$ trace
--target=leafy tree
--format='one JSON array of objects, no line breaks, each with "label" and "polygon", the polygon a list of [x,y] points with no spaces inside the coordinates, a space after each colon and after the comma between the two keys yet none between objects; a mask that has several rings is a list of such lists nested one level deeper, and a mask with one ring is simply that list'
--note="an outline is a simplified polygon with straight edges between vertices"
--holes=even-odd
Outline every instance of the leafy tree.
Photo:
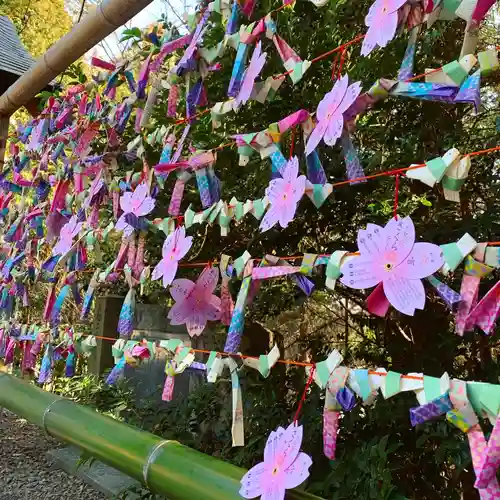
[{"label": "leafy tree", "polygon": [[51,45],[65,34],[71,27],[72,23],[70,17],[64,8],[64,0],[2,0],[0,3],[0,15],[8,16],[13,22],[23,43],[31,54],[36,57],[44,53]]}]

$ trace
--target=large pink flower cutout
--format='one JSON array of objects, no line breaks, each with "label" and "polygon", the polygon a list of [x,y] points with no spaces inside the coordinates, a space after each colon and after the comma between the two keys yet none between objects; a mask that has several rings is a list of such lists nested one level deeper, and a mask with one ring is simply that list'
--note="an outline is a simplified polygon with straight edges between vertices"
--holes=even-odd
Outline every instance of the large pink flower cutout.
[{"label": "large pink flower cutout", "polygon": [[58,242],[54,247],[52,253],[55,257],[55,255],[63,255],[67,253],[71,248],[73,243],[73,238],[77,236],[83,226],[83,222],[78,222],[76,215],[73,215],[70,219],[61,229]]},{"label": "large pink flower cutout", "polygon": [[239,493],[243,498],[252,499],[261,496],[263,500],[283,500],[285,496],[285,490],[295,488],[305,481],[309,475],[309,468],[312,464],[311,458],[300,450],[303,434],[303,427],[292,423],[286,430],[280,427],[271,433],[267,441],[264,452],[264,461],[251,468],[244,476],[241,481],[242,486]]},{"label": "large pink flower cutout", "polygon": [[259,41],[256,46],[252,55],[250,63],[245,73],[241,88],[235,99],[235,104],[238,108],[241,104],[245,104],[250,98],[254,85],[256,79],[262,70],[266,61],[267,53],[262,53],[261,46],[261,42]]},{"label": "large pink flower cutout", "polygon": [[133,226],[127,222],[126,218],[127,214],[133,214],[138,218],[149,214],[154,208],[155,204],[155,200],[149,196],[149,191],[148,186],[144,183],[140,183],[133,192],[125,192],[120,199],[120,206],[123,211],[123,213],[117,222],[115,229],[118,231],[122,230],[126,236],[130,236],[134,230]]},{"label": "large pink flower cutout", "polygon": [[213,321],[219,320],[221,315],[221,299],[213,294],[218,282],[219,276],[219,270],[215,267],[207,267],[202,272],[195,283],[190,280],[181,278],[175,280],[170,288],[170,292],[176,303],[169,311],[168,316],[172,325],[186,324],[187,329],[190,336],[199,336],[203,331],[208,320]]},{"label": "large pink flower cutout", "polygon": [[328,146],[333,146],[342,134],[344,122],[343,114],[354,102],[361,92],[361,82],[356,82],[348,87],[348,77],[346,74],[336,82],[331,91],[326,94],[319,104],[316,112],[317,123],[308,140],[306,146],[306,155],[311,154],[318,145],[322,138]]},{"label": "large pink flower cutout", "polygon": [[298,176],[299,170],[299,163],[297,157],[292,157],[287,163],[281,172],[283,178],[277,178],[271,181],[266,191],[266,195],[270,202],[271,206],[264,217],[260,225],[260,228],[263,232],[271,229],[278,221],[284,229],[293,220],[298,204],[305,191],[306,179],[304,175]]},{"label": "large pink flower cutout", "polygon": [[162,251],[162,259],[154,269],[152,275],[152,280],[157,280],[163,276],[163,285],[165,288],[170,285],[175,277],[178,267],[178,263],[188,252],[192,245],[192,237],[185,237],[185,227],[183,226],[178,228],[165,239]]},{"label": "large pink flower cutout", "polygon": [[362,44],[361,55],[369,55],[377,46],[384,47],[394,38],[398,23],[398,9],[405,4],[407,0],[376,0],[371,6],[365,19],[365,23],[368,28],[368,30]]},{"label": "large pink flower cutout", "polygon": [[442,267],[443,263],[442,251],[439,246],[428,243],[415,243],[415,229],[410,216],[402,219],[391,219],[384,228],[374,224],[368,224],[366,230],[359,230],[357,239],[360,256],[347,261],[341,268],[342,273],[341,282],[348,287],[358,289],[370,288],[382,282],[385,295],[389,302],[399,311],[408,315],[413,315],[416,309],[423,309],[425,304],[425,291],[421,279],[431,275]]}]

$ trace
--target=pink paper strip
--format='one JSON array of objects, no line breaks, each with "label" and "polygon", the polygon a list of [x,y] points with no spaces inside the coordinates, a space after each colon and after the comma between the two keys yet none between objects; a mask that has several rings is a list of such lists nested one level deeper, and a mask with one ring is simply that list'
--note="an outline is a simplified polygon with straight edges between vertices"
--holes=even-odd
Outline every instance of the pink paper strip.
[{"label": "pink paper strip", "polygon": [[337,435],[339,427],[339,418],[340,414],[338,411],[325,409],[323,415],[323,442],[324,452],[325,456],[331,460],[335,460],[336,451]]},{"label": "pink paper strip", "polygon": [[477,302],[479,288],[480,278],[475,276],[464,275],[462,281],[460,293],[461,299],[462,299],[459,305],[456,317],[455,333],[461,336],[472,328],[473,324],[468,318],[471,311],[475,306]]},{"label": "pink paper strip", "polygon": [[162,401],[172,401],[175,384],[175,377],[173,376],[167,375],[165,381],[164,387],[162,395]]},{"label": "pink paper strip", "polygon": [[389,309],[390,304],[385,295],[383,288],[383,284],[380,282],[366,300],[366,304],[367,308],[370,313],[380,317],[385,317]]},{"label": "pink paper strip", "polygon": [[310,115],[308,111],[304,109],[302,109],[284,118],[278,122],[278,126],[280,133],[284,133],[291,128],[306,121]]},{"label": "pink paper strip", "polygon": [[252,273],[252,279],[265,279],[293,274],[299,272],[301,268],[294,266],[271,266],[269,267],[254,267]]},{"label": "pink paper strip", "polygon": [[[487,445],[484,435],[479,425],[476,425],[467,433],[472,459],[474,469],[477,475],[479,470],[481,470],[485,452]],[[500,497],[500,487],[496,478],[497,477],[493,477],[492,481],[484,488],[478,490],[480,495],[481,500],[498,500]]]},{"label": "pink paper strip", "polygon": [[475,487],[479,489],[486,488],[491,483],[493,479],[496,479],[496,472],[500,464],[500,419],[498,416],[496,422],[490,437],[480,465],[476,470],[476,477]]},{"label": "pink paper strip", "polygon": [[229,278],[223,275],[221,285],[221,323],[229,327],[234,309],[234,303],[231,295],[229,289]]},{"label": "pink paper strip", "polygon": [[489,335],[500,313],[500,281],[498,281],[472,310],[467,320],[472,326],[477,325],[485,334]]},{"label": "pink paper strip", "polygon": [[177,179],[173,189],[169,206],[168,211],[168,215],[175,216],[179,215],[185,184],[181,179]]},{"label": "pink paper strip", "polygon": [[173,84],[172,85],[169,94],[168,98],[167,111],[167,116],[170,117],[175,117],[177,113],[177,105],[179,97],[179,89],[177,85]]}]

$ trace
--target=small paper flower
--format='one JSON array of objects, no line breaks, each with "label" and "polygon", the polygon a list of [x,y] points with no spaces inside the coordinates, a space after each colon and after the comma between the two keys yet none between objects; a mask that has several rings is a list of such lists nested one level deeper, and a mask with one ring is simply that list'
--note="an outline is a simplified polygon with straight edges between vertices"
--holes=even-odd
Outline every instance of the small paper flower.
[{"label": "small paper flower", "polygon": [[67,253],[71,248],[73,243],[73,238],[77,236],[83,226],[83,222],[78,222],[77,216],[73,215],[71,218],[61,229],[58,243],[54,246],[52,254],[54,255],[63,255]]},{"label": "small paper flower", "polygon": [[361,55],[369,55],[377,46],[384,47],[394,38],[398,23],[398,9],[407,2],[405,0],[376,0],[371,6],[365,19],[365,25],[369,28],[362,43]]},{"label": "small paper flower", "polygon": [[148,193],[148,188],[145,183],[141,183],[136,188],[134,192],[125,192],[120,199],[120,206],[123,211],[123,213],[117,222],[115,229],[119,231],[122,230],[126,236],[130,236],[135,228],[127,222],[127,214],[132,214],[137,218],[142,217],[150,213],[154,209],[155,201]]},{"label": "small paper flower", "polygon": [[361,82],[356,82],[348,87],[348,77],[346,74],[336,82],[331,91],[326,94],[318,106],[316,116],[318,121],[307,142],[306,147],[306,155],[311,154],[315,149],[322,139],[328,146],[333,146],[340,137],[342,133],[344,122],[343,114],[354,102],[361,92]]},{"label": "small paper flower", "polygon": [[246,103],[250,98],[254,85],[256,79],[262,70],[266,61],[267,53],[262,53],[261,46],[261,42],[259,41],[256,46],[252,55],[250,63],[245,73],[243,81],[239,92],[235,99],[235,103],[236,107]]},{"label": "small paper flower", "polygon": [[413,315],[416,308],[423,309],[425,304],[425,291],[421,279],[431,275],[443,266],[442,252],[439,246],[428,243],[415,243],[415,229],[410,216],[402,219],[391,219],[384,228],[374,224],[368,224],[367,229],[358,231],[358,245],[360,256],[352,259],[345,263],[341,268],[342,273],[341,282],[346,286],[357,289],[370,288],[382,282],[385,296],[394,307],[401,312],[408,315]]},{"label": "small paper flower", "polygon": [[215,321],[220,319],[221,311],[221,299],[213,294],[218,282],[219,272],[217,268],[213,267],[207,267],[200,275],[196,283],[186,279],[178,279],[173,282],[170,288],[170,292],[176,303],[169,311],[168,316],[172,325],[186,324],[187,329],[190,336],[199,336],[203,331],[208,320]]},{"label": "small paper flower", "polygon": [[157,280],[163,276],[163,285],[165,288],[170,285],[175,277],[178,267],[178,263],[188,252],[192,245],[192,237],[185,237],[185,227],[183,226],[178,228],[165,239],[162,251],[162,259],[154,269],[152,275],[152,280]]},{"label": "small paper flower", "polygon": [[295,488],[305,481],[309,475],[309,468],[312,464],[311,458],[300,450],[303,434],[303,427],[292,423],[286,430],[280,427],[271,433],[267,441],[264,451],[264,461],[251,468],[241,480],[241,488],[239,493],[243,498],[252,499],[261,496],[263,500],[273,500],[284,499],[286,490]]},{"label": "small paper flower", "polygon": [[266,195],[272,205],[264,217],[260,225],[261,231],[266,231],[273,227],[278,221],[284,229],[293,219],[296,211],[297,205],[305,191],[306,179],[304,175],[298,176],[299,167],[298,158],[294,157],[287,162],[281,173],[284,178],[277,178],[272,180],[266,190]]}]

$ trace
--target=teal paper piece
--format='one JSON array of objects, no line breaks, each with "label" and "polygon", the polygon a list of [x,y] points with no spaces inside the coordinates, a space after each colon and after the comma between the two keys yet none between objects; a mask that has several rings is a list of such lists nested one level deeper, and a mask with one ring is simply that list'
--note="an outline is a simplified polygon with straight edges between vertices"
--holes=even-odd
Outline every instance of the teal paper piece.
[{"label": "teal paper piece", "polygon": [[321,388],[325,388],[328,381],[330,377],[330,373],[327,362],[326,360],[316,364],[316,366],[317,380],[320,382]]},{"label": "teal paper piece", "polygon": [[263,217],[265,210],[265,208],[264,203],[262,199],[257,199],[259,200],[254,200],[253,205],[253,214],[256,219],[259,220]]},{"label": "teal paper piece", "polygon": [[479,415],[484,411],[495,417],[497,416],[500,409],[500,385],[477,382],[467,382],[467,392],[468,398],[474,409]]},{"label": "teal paper piece", "polygon": [[359,384],[361,398],[365,401],[370,397],[372,393],[371,388],[369,381],[369,375],[367,369],[355,369],[354,372],[358,386]]},{"label": "teal paper piece", "polygon": [[424,391],[427,402],[429,402],[440,397],[443,393],[441,390],[441,383],[439,378],[427,376],[424,376]]},{"label": "teal paper piece", "polygon": [[385,378],[385,392],[384,396],[386,400],[387,399],[399,393],[400,391],[401,374],[393,371],[389,371]]},{"label": "teal paper piece", "polygon": [[452,271],[456,269],[464,257],[461,253],[459,247],[457,243],[448,243],[450,244],[441,245],[440,247],[443,252],[443,256],[444,260],[448,266]]}]

